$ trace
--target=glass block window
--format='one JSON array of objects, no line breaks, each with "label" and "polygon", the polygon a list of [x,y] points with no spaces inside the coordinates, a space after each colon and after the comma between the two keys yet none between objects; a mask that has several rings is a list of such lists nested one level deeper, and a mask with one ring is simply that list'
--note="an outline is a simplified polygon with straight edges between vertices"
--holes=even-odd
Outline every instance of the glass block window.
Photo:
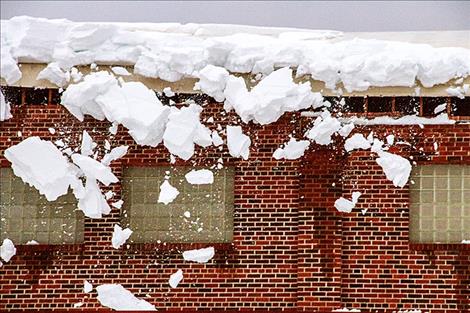
[{"label": "glass block window", "polygon": [[412,178],[415,183],[410,185],[410,241],[420,243],[460,243],[461,241],[470,239],[470,166],[466,165],[423,165],[415,168],[412,174]]},{"label": "glass block window", "polygon": [[[192,167],[130,167],[123,170],[122,189],[124,202],[122,214],[123,224],[133,230],[130,240],[137,243],[166,242],[176,243],[191,242],[231,242],[233,234],[234,178],[234,168],[226,168],[214,172],[214,180],[213,184],[195,185],[189,184],[185,178],[185,174],[192,170]],[[170,176],[169,181],[172,186],[178,189],[180,193],[174,201],[166,205],[158,202],[160,187],[167,172]]]},{"label": "glass block window", "polygon": [[84,223],[83,214],[77,210],[77,201],[71,192],[59,198],[55,201],[50,202],[34,188],[23,182],[19,177],[15,176],[11,168],[0,168],[0,232],[1,240],[8,238],[12,240],[15,244],[24,244],[31,240],[35,240],[40,244],[71,244],[83,242],[83,231]]}]

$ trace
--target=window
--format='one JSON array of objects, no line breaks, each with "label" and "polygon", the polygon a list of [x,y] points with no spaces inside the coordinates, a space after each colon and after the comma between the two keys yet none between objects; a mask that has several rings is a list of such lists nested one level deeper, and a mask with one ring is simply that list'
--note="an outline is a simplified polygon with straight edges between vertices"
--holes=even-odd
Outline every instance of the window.
[{"label": "window", "polygon": [[[187,242],[210,242],[214,243],[221,242],[231,242],[233,234],[233,205],[234,168],[225,168],[214,173],[214,180],[213,184],[197,185],[192,185],[186,182],[184,175],[194,168],[191,167],[130,167],[124,169],[122,183],[124,205],[123,206],[123,225],[132,229],[133,233],[130,240],[137,243],[162,242],[182,243]],[[163,182],[167,172],[170,176],[169,183],[180,192],[175,200],[167,205],[157,202],[159,195],[160,186]]]},{"label": "window", "polygon": [[461,241],[470,239],[470,165],[423,165],[416,167],[412,174],[412,178],[415,184],[410,185],[410,241],[417,243],[460,243]]},{"label": "window", "polygon": [[60,197],[55,201],[50,202],[34,188],[24,183],[19,177],[15,176],[11,168],[0,168],[0,233],[1,239],[9,238],[16,244],[24,244],[31,240],[34,240],[41,244],[69,244],[78,243],[83,241],[83,229],[84,225],[83,214],[77,210],[77,203],[75,198],[72,193]]},{"label": "window", "polygon": [[462,116],[466,117],[470,117],[470,97],[466,97],[463,99],[452,97],[451,100],[451,107],[452,115],[462,117]]}]

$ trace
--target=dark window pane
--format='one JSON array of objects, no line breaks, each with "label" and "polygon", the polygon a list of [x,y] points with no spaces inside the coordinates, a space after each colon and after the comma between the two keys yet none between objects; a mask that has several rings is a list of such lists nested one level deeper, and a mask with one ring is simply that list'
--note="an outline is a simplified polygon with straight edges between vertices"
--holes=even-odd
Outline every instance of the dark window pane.
[{"label": "dark window pane", "polygon": [[404,115],[415,115],[419,114],[419,105],[420,107],[419,98],[417,97],[396,97],[395,100],[395,111],[403,114]]},{"label": "dark window pane", "polygon": [[344,100],[344,112],[349,113],[364,113],[364,102],[365,98],[363,97],[345,97]]},{"label": "dark window pane", "polygon": [[466,97],[463,99],[453,97],[451,98],[451,102],[452,114],[455,116],[470,116],[470,97]]},{"label": "dark window pane", "polygon": [[436,116],[437,115],[433,112],[437,106],[447,102],[447,98],[445,97],[424,97],[422,98],[423,102],[423,116],[428,117]]},{"label": "dark window pane", "polygon": [[25,88],[25,104],[30,105],[44,105],[48,103],[48,101],[49,89],[29,88]]},{"label": "dark window pane", "polygon": [[372,113],[383,112],[391,112],[392,110],[392,98],[388,97],[368,97],[367,100],[367,111]]},{"label": "dark window pane", "polygon": [[51,100],[50,104],[60,104],[60,100],[62,93],[59,93],[58,89],[51,89]]},{"label": "dark window pane", "polygon": [[21,105],[22,101],[21,90],[19,87],[14,87],[2,86],[1,89],[6,101],[11,105],[9,106]]}]

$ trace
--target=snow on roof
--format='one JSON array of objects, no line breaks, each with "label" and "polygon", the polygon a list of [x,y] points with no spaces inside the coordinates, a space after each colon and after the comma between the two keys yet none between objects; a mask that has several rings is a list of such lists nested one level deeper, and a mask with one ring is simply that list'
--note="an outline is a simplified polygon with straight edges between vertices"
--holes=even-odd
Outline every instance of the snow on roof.
[{"label": "snow on roof", "polygon": [[346,91],[364,91],[372,87],[409,87],[420,85],[430,88],[436,85],[444,84],[453,79],[470,76],[470,32],[452,32],[437,36],[433,33],[381,33],[343,33],[338,31],[273,28],[233,25],[187,24],[168,23],[164,24],[133,23],[77,23],[66,20],[52,20],[22,16],[2,21],[1,39],[2,43],[2,76],[8,84],[13,84],[21,78],[21,72],[15,63],[55,63],[65,71],[76,65],[100,64],[133,66],[134,73],[144,77],[172,82],[198,77],[198,73],[209,64],[223,68],[233,73],[258,74],[267,75],[277,68],[286,66],[297,69],[297,76],[308,75],[332,89],[343,86]]}]

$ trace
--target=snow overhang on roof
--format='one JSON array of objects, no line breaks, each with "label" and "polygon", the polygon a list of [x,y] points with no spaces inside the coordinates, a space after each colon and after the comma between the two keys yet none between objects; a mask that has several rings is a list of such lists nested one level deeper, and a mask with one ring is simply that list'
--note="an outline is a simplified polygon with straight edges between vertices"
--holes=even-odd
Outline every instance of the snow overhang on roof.
[{"label": "snow overhang on roof", "polygon": [[[192,93],[200,71],[209,64],[224,68],[231,73],[244,78],[248,85],[255,85],[261,76],[266,75],[278,68],[287,66],[296,69],[297,81],[310,81],[313,91],[322,91],[322,95],[373,95],[396,96],[416,95],[429,96],[448,96],[446,89],[451,86],[470,83],[470,31],[378,33],[345,33],[327,30],[314,30],[227,25],[166,23],[162,24],[134,23],[76,23],[65,20],[53,20],[25,17],[17,17],[1,22],[2,63],[1,67],[2,85],[33,87],[58,87],[45,79],[37,79],[38,74],[50,63],[57,65],[56,69],[64,73],[74,66],[83,74],[90,72],[90,64],[97,63],[101,70],[116,66],[125,66],[131,75],[121,77],[127,81],[139,81],[156,91],[170,86],[174,92]],[[50,74],[42,76],[50,79]]]}]

